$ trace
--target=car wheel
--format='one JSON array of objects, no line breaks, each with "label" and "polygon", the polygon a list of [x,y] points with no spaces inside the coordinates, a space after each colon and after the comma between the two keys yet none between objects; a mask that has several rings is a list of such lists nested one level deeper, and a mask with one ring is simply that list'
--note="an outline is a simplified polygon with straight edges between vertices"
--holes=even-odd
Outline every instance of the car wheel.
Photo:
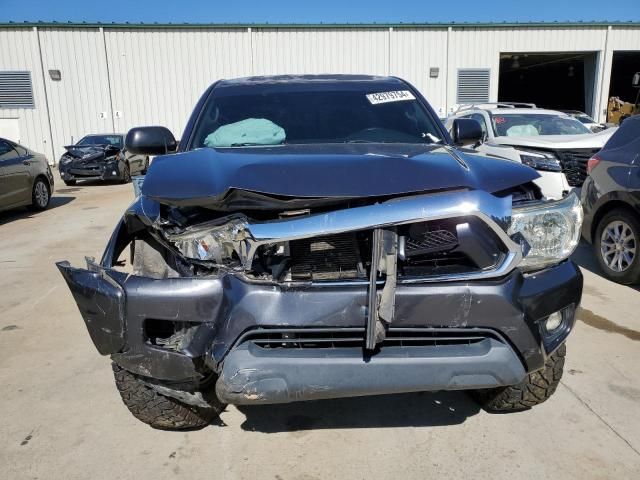
[{"label": "car wheel", "polygon": [[207,426],[224,410],[226,405],[207,395],[210,408],[197,407],[185,404],[173,398],[162,395],[147,385],[139,378],[116,364],[112,363],[115,382],[124,404],[137,419],[157,429],[172,430],[195,429]]},{"label": "car wheel", "polygon": [[122,182],[126,184],[131,182],[131,176],[130,169],[128,164],[125,164],[123,168],[123,175]]},{"label": "car wheel", "polygon": [[76,180],[64,180],[65,185],[70,186],[75,186],[76,184]]},{"label": "car wheel", "polygon": [[47,208],[50,202],[50,192],[49,187],[46,181],[41,178],[37,178],[33,185],[32,194],[32,203],[31,205],[34,210],[43,210]]},{"label": "car wheel", "polygon": [[634,213],[625,209],[617,209],[609,212],[599,222],[596,230],[595,241],[595,252],[600,266],[606,277],[621,284],[631,284],[640,280],[640,263],[638,245],[640,238],[640,221]]},{"label": "car wheel", "polygon": [[520,384],[492,389],[471,391],[472,395],[485,411],[494,413],[523,411],[547,401],[555,392],[562,376],[566,353],[566,345],[562,344],[552,355],[548,356],[544,366],[541,370],[530,373]]}]

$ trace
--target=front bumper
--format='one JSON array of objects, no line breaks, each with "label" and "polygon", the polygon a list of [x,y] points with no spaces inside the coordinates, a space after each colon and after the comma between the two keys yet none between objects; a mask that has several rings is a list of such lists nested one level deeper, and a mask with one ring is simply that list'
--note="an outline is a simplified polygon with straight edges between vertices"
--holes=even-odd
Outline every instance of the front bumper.
[{"label": "front bumper", "polygon": [[103,162],[96,162],[85,165],[72,162],[67,164],[60,164],[59,168],[61,179],[64,181],[89,180],[119,180],[123,179],[123,169],[120,161],[105,161]]},{"label": "front bumper", "polygon": [[[73,294],[96,348],[126,369],[143,376],[174,382],[200,380],[210,368],[220,375],[219,392],[226,400],[235,402],[272,402],[405,391],[474,388],[485,388],[516,383],[527,373],[542,368],[546,357],[565,341],[575,321],[572,313],[559,335],[545,336],[542,322],[552,313],[580,303],[583,277],[573,262],[565,261],[544,271],[525,276],[517,269],[504,277],[484,280],[428,284],[400,284],[396,291],[396,313],[392,328],[416,328],[426,332],[445,329],[468,332],[487,331],[494,332],[487,339],[467,346],[455,345],[384,347],[368,359],[361,348],[340,348],[328,355],[328,349],[308,349],[301,358],[289,349],[256,350],[252,343],[241,341],[247,332],[271,329],[327,329],[362,328],[366,323],[367,287],[342,285],[330,286],[307,285],[293,286],[253,283],[239,275],[228,274],[219,278],[173,278],[157,280],[125,274],[89,262],[89,269],[72,268],[66,261],[57,264]],[[189,340],[177,351],[150,344],[145,332],[145,322],[149,321],[186,322],[193,327]],[[314,390],[312,385],[324,385],[325,389]]]}]

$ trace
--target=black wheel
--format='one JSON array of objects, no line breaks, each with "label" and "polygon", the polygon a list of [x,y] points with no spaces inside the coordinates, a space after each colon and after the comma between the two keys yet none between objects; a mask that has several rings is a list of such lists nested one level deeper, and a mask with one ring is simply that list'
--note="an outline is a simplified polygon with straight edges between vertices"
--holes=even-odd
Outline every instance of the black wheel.
[{"label": "black wheel", "polygon": [[143,168],[141,172],[142,175],[146,175],[149,165],[150,161],[148,155],[146,158],[145,156],[145,160]]},{"label": "black wheel", "polygon": [[143,382],[139,378],[112,362],[115,381],[123,402],[132,414],[139,420],[157,429],[172,430],[177,430],[203,428],[211,423],[223,411],[225,406],[209,393],[206,394],[207,401],[211,406],[207,408],[198,407],[185,404],[173,398],[161,395]]},{"label": "black wheel", "polygon": [[128,163],[127,163],[123,165],[122,182],[126,184],[131,182],[131,176],[130,169]]},{"label": "black wheel", "polygon": [[77,182],[75,181],[77,180],[64,180],[65,185],[70,186],[75,186]]},{"label": "black wheel", "polygon": [[50,191],[48,183],[42,178],[37,178],[34,183],[32,190],[32,202],[31,207],[35,210],[45,210],[48,206],[50,202]]},{"label": "black wheel", "polygon": [[484,410],[491,412],[505,412],[525,410],[544,402],[555,392],[562,376],[566,352],[566,347],[563,343],[547,360],[543,369],[529,374],[522,382],[516,385],[498,388],[473,391],[472,394]]},{"label": "black wheel", "polygon": [[594,245],[595,252],[598,262],[606,277],[621,284],[630,284],[640,281],[640,261],[638,247],[640,239],[640,220],[632,211],[624,209],[616,209],[605,214],[598,224],[596,229]]}]

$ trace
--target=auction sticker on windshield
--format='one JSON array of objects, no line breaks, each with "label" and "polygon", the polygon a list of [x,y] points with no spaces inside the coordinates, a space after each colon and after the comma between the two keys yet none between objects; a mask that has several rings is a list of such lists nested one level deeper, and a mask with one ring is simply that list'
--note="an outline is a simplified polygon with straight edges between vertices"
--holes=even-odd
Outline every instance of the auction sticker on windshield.
[{"label": "auction sticker on windshield", "polygon": [[375,93],[365,95],[372,105],[400,101],[415,100],[414,95],[410,91],[405,90],[401,91],[394,91]]}]

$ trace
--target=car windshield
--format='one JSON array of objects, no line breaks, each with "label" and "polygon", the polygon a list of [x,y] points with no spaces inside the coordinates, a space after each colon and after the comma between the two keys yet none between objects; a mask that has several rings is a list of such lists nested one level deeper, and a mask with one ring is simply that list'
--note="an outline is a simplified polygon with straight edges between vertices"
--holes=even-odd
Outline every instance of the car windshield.
[{"label": "car windshield", "polygon": [[113,145],[119,148],[123,147],[122,146],[122,137],[118,135],[89,135],[81,139],[76,145],[86,145],[84,146],[93,145]]},{"label": "car windshield", "polygon": [[515,114],[502,113],[492,115],[492,123],[496,136],[527,136],[550,135],[564,135],[587,134],[592,132],[580,122],[572,117],[550,114]]},{"label": "car windshield", "polygon": [[211,147],[236,147],[293,144],[360,143],[432,143],[442,141],[440,129],[436,127],[437,120],[410,91],[382,91],[374,86],[371,90],[349,89],[336,89],[334,84],[331,89],[324,90],[282,91],[250,92],[238,94],[225,93],[212,95],[205,106],[194,131],[190,148]]},{"label": "car windshield", "polygon": [[595,120],[588,116],[589,115],[583,114],[585,115],[576,115],[575,118],[579,121],[584,124],[590,124],[597,123]]}]

